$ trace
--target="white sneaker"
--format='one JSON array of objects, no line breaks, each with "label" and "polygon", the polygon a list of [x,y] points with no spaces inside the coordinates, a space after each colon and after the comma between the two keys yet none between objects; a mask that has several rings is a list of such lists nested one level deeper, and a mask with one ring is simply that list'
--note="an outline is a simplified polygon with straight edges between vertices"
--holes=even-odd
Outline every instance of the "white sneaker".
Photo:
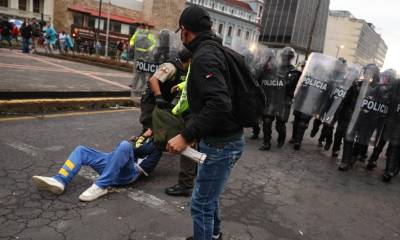
[{"label": "white sneaker", "polygon": [[51,177],[37,176],[33,176],[32,178],[34,185],[39,189],[37,190],[42,190],[49,191],[56,194],[61,194],[64,192],[64,188],[65,188],[63,184],[55,179]]},{"label": "white sneaker", "polygon": [[92,201],[108,193],[108,191],[107,189],[103,189],[99,187],[95,184],[94,184],[90,187],[79,196],[79,199],[82,201]]}]

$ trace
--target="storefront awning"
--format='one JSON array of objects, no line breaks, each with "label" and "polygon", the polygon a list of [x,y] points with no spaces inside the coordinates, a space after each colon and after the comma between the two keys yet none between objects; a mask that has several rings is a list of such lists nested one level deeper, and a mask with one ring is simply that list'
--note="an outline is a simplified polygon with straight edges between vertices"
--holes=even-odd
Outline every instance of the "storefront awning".
[{"label": "storefront awning", "polygon": [[[144,23],[150,26],[150,27],[154,27],[152,25],[142,20],[137,19],[123,16],[119,15],[112,14],[112,12],[110,12],[110,20],[116,21],[121,23],[132,24],[137,24]],[[89,8],[81,5],[72,5],[74,6],[67,8],[72,11],[73,11],[87,14],[91,16],[97,17],[100,15],[99,14],[98,10],[92,9]],[[100,17],[106,19],[108,14],[107,12],[103,12],[102,10]]]}]

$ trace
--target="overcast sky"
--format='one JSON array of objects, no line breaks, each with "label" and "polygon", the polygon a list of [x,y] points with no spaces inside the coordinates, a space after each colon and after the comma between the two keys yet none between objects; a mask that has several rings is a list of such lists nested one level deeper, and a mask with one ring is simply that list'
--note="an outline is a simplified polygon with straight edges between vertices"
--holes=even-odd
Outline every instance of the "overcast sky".
[{"label": "overcast sky", "polygon": [[348,10],[357,18],[365,19],[366,21],[374,24],[377,32],[381,34],[388,47],[388,51],[385,60],[384,69],[389,68],[395,68],[400,74],[400,0],[330,0],[330,10]]}]

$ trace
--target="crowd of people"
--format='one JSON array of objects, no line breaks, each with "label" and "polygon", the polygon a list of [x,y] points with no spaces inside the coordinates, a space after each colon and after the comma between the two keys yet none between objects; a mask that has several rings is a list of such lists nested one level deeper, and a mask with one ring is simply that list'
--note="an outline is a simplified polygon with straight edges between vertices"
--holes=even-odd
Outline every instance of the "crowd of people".
[{"label": "crowd of people", "polygon": [[[92,55],[97,54],[105,50],[105,46],[98,41],[83,39],[79,36],[72,37],[71,34],[64,31],[57,32],[52,24],[43,21],[39,21],[35,18],[29,19],[25,18],[20,26],[10,19],[4,17],[0,21],[0,43],[5,42],[7,43],[10,50],[14,47],[21,47],[22,53],[29,53],[32,49],[32,53],[37,53],[37,48],[44,48],[46,53],[53,53],[54,49],[62,53],[69,53],[87,55]],[[109,50],[111,52],[116,52],[112,54],[115,61],[120,62],[122,58],[127,61],[129,60],[129,47],[127,41],[122,40],[118,40],[115,44],[111,42]]]},{"label": "crowd of people", "polygon": [[[130,44],[135,50],[135,65],[132,87],[141,97],[141,115],[142,133],[118,144],[111,153],[103,153],[91,148],[80,146],[73,151],[54,177],[33,176],[33,181],[39,189],[61,194],[82,166],[91,166],[101,176],[78,198],[83,201],[92,201],[108,193],[108,187],[128,184],[151,173],[165,152],[179,154],[189,147],[193,147],[207,156],[203,164],[198,164],[181,154],[178,183],[165,189],[165,193],[174,196],[191,196],[191,210],[194,236],[186,239],[200,239],[205,240],[222,239],[219,200],[232,169],[241,156],[245,145],[243,128],[251,121],[253,129],[252,139],[258,139],[261,131],[259,122],[262,121],[263,143],[259,150],[266,151],[271,149],[272,126],[274,121],[278,136],[276,147],[280,148],[287,142],[286,125],[292,111],[294,116],[292,136],[289,142],[295,150],[300,150],[304,136],[310,121],[314,118],[311,137],[315,137],[322,128],[318,142],[326,151],[332,147],[332,156],[337,157],[343,143],[342,160],[338,170],[347,171],[358,161],[365,160],[369,144],[375,138],[375,149],[368,162],[367,168],[372,170],[377,166],[376,161],[388,141],[386,169],[382,180],[388,182],[399,173],[400,165],[400,153],[398,146],[400,142],[400,128],[398,123],[400,119],[400,82],[395,71],[391,69],[382,72],[374,63],[366,66],[349,65],[344,58],[338,59],[313,52],[307,62],[294,67],[296,52],[291,48],[285,48],[277,53],[260,45],[255,49],[244,44],[232,44],[235,52],[222,45],[222,39],[211,30],[211,18],[205,10],[195,5],[183,10],[179,20],[180,39],[184,47],[178,47],[175,33],[163,29],[156,40],[144,25],[132,38]],[[244,108],[238,99],[252,105],[251,99],[265,99],[257,118],[244,120],[243,112],[250,113],[253,109]],[[155,67],[154,58],[160,64]],[[260,91],[245,91],[247,89]]]}]

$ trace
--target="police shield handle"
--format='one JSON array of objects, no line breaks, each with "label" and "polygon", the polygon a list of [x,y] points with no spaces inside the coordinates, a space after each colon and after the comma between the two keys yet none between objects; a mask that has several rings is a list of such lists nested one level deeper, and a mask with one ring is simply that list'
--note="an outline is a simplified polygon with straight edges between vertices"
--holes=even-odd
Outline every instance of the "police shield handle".
[{"label": "police shield handle", "polygon": [[202,164],[203,164],[207,156],[207,155],[196,150],[188,146],[183,152],[181,152],[182,155],[191,159],[197,163]]}]

